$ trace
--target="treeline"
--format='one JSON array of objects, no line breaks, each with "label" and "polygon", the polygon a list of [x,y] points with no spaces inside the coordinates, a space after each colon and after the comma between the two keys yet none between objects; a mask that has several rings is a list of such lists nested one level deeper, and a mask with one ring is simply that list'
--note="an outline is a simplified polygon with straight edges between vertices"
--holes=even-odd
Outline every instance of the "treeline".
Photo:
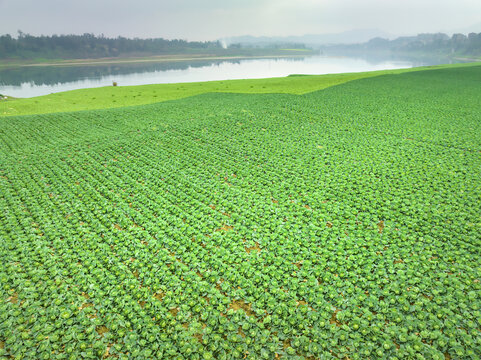
[{"label": "treeline", "polygon": [[148,39],[128,38],[123,37],[111,38],[90,34],[72,35],[33,36],[19,31],[17,39],[8,34],[0,37],[0,59],[27,59],[44,58],[48,59],[59,58],[63,59],[112,57],[125,56],[132,56],[193,53],[199,53],[222,50],[222,44],[218,41],[195,42],[183,40],[168,40],[161,38]]},{"label": "treeline", "polygon": [[455,34],[451,36],[441,33],[434,34],[420,34],[416,36],[402,37],[391,40],[380,38],[374,38],[367,42],[362,44],[346,45],[334,45],[322,47],[322,51],[326,53],[361,53],[388,52],[398,54],[417,54],[438,55],[481,56],[481,33],[470,33],[469,35],[459,34]]}]

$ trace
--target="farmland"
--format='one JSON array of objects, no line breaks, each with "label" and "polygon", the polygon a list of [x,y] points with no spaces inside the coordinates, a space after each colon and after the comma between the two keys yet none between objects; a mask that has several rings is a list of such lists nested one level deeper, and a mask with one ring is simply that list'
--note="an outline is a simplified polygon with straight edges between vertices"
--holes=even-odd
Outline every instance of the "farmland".
[{"label": "farmland", "polygon": [[481,65],[444,68],[367,77],[301,95],[289,94],[204,93],[186,98],[127,107],[0,117],[0,356],[18,359],[72,359],[87,358],[151,359],[481,359],[481,217]]}]

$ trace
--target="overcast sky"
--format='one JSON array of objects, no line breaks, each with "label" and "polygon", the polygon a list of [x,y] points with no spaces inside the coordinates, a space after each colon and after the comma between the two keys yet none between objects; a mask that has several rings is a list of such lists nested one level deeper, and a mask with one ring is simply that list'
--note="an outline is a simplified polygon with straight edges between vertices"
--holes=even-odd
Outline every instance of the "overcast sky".
[{"label": "overcast sky", "polygon": [[0,34],[8,33],[14,36],[18,30],[34,35],[95,33],[107,36],[180,38],[190,40],[214,40],[224,37],[240,35],[274,36],[335,33],[355,29],[377,29],[395,35],[415,34],[420,32],[461,31],[475,24],[480,30],[468,30],[481,32],[481,0],[168,0],[0,0]]}]

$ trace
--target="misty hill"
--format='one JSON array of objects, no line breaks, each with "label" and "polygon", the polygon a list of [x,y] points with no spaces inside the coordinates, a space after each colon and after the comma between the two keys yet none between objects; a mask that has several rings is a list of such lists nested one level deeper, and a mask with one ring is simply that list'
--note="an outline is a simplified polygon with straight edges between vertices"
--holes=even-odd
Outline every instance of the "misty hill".
[{"label": "misty hill", "polygon": [[362,29],[358,30],[352,30],[339,33],[325,34],[313,34],[298,36],[288,36],[270,37],[262,36],[258,37],[250,36],[242,36],[226,38],[220,40],[228,45],[237,44],[243,46],[251,46],[260,47],[271,46],[277,44],[290,44],[288,43],[304,44],[307,46],[314,46],[330,44],[353,44],[366,42],[375,37],[392,38],[391,34],[375,29]]},{"label": "misty hill", "polygon": [[415,36],[407,36],[401,37],[391,40],[385,38],[379,37],[374,38],[362,44],[343,44],[329,45],[321,47],[322,54],[330,55],[363,55],[375,53],[393,54],[397,55],[401,54],[420,55],[455,56],[481,56],[481,33],[470,33],[466,35],[459,33],[449,36],[443,33],[436,33],[434,34],[419,34]]}]

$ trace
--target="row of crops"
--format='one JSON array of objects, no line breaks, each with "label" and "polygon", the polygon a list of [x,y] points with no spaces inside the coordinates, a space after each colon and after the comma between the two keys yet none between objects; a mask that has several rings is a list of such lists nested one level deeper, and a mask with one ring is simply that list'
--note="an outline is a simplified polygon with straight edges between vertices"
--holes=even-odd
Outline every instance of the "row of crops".
[{"label": "row of crops", "polygon": [[479,66],[378,77],[353,82],[304,96],[213,94],[146,106],[111,110],[3,118],[0,125],[0,357],[20,359],[153,359],[479,359],[481,355],[481,215],[481,87]]}]

